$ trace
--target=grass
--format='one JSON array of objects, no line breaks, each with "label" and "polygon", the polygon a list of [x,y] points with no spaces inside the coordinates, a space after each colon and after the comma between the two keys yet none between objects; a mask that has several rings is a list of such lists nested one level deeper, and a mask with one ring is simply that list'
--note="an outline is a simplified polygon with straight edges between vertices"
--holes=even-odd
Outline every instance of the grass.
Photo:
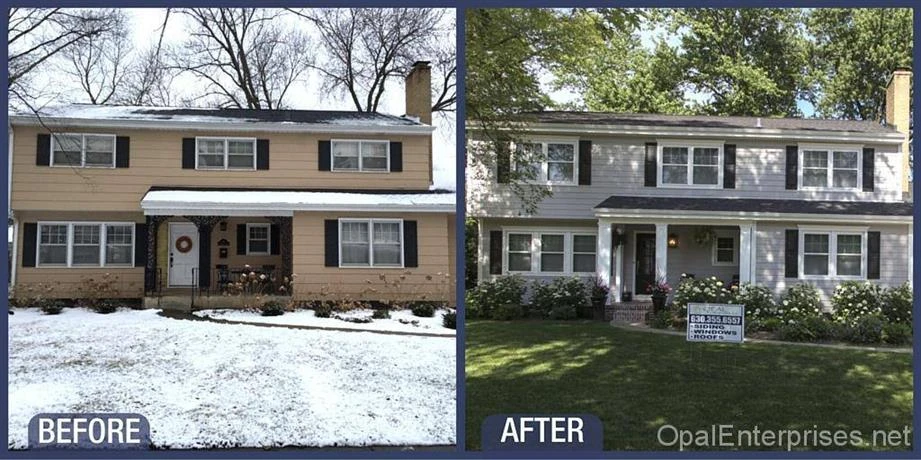
[{"label": "grass", "polygon": [[[468,321],[466,351],[467,448],[479,449],[480,425],[487,415],[515,413],[589,413],[598,416],[604,425],[605,450],[675,450],[657,443],[657,430],[667,423],[684,430],[709,430],[713,424],[732,424],[736,429],[787,430],[860,430],[865,439],[871,439],[874,430],[902,430],[912,423],[912,371],[910,354],[762,344],[688,344],[683,337],[617,329],[600,322],[521,321],[517,322]],[[830,449],[906,450],[904,446],[865,445]]]}]

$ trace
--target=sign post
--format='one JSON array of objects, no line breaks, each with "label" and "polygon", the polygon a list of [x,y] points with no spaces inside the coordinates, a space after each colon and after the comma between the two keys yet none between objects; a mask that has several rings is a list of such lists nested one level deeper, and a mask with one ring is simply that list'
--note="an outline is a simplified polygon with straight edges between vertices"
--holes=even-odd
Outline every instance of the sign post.
[{"label": "sign post", "polygon": [[744,305],[727,304],[689,303],[687,310],[688,314],[687,321],[687,342],[719,342],[742,343],[744,339]]}]

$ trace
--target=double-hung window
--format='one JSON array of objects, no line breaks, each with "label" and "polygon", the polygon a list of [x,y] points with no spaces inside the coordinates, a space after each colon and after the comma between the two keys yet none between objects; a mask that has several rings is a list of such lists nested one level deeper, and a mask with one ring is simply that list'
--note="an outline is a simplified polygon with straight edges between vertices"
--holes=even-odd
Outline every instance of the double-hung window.
[{"label": "double-hung window", "polygon": [[679,186],[713,188],[721,187],[722,180],[722,144],[687,144],[663,143],[660,148],[659,175],[659,183],[665,186]]},{"label": "double-hung window", "polygon": [[862,159],[858,148],[844,147],[834,147],[806,146],[800,150],[800,187],[806,189],[825,189],[854,190],[858,189],[861,179]]},{"label": "double-hung window", "polygon": [[52,223],[38,223],[37,266],[95,267],[124,266],[133,266],[135,227],[133,223],[117,223],[56,222]]},{"label": "double-hung window", "polygon": [[100,134],[55,134],[51,135],[51,166],[115,168],[116,144],[115,135]]},{"label": "double-hung window", "polygon": [[845,278],[862,279],[866,277],[866,264],[865,251],[866,243],[865,232],[842,231],[802,230],[800,236],[801,275],[805,278]]},{"label": "double-hung window", "polygon": [[270,233],[271,224],[252,223],[246,225],[247,237],[247,255],[268,255],[270,251],[271,238]]},{"label": "double-hung window", "polygon": [[383,172],[389,171],[389,141],[379,140],[331,140],[332,162],[332,171]]},{"label": "double-hung window", "polygon": [[340,266],[347,267],[403,267],[403,232],[401,220],[372,219],[340,219]]},{"label": "double-hung window", "polygon": [[713,243],[712,250],[713,248],[712,261],[712,265],[734,265],[736,252],[735,247],[735,238],[730,236],[717,236]]},{"label": "double-hung window", "polygon": [[505,234],[505,271],[511,273],[575,274],[584,273],[595,273],[596,236],[592,234],[548,229],[544,231],[539,230],[531,231],[508,230]]},{"label": "double-hung window", "polygon": [[256,138],[229,138],[197,137],[196,142],[196,169],[223,170],[256,170]]},{"label": "double-hung window", "polygon": [[516,153],[515,169],[518,176],[527,181],[532,181],[540,183],[572,185],[576,183],[578,172],[578,163],[576,141],[547,141],[545,142],[523,142],[515,145]]}]

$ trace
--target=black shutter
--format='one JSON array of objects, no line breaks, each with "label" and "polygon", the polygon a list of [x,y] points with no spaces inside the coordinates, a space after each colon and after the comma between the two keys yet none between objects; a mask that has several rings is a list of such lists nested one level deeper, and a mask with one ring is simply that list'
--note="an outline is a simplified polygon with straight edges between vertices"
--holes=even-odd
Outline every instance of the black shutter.
[{"label": "black shutter", "polygon": [[649,187],[657,187],[657,143],[645,143],[645,169],[644,186]]},{"label": "black shutter", "polygon": [[267,139],[257,139],[256,166],[256,170],[270,170],[270,141]]},{"label": "black shutter", "polygon": [[724,180],[723,187],[726,189],[735,189],[736,171],[736,145],[730,144],[724,145]]},{"label": "black shutter", "polygon": [[23,223],[23,230],[22,261],[22,267],[36,267],[36,249],[38,233],[36,223]]},{"label": "black shutter", "polygon": [[51,139],[49,134],[37,134],[36,166],[50,166],[50,159]]},{"label": "black shutter", "polygon": [[871,148],[863,148],[862,183],[863,191],[874,191],[875,185],[875,149]]},{"label": "black shutter", "polygon": [[592,165],[592,141],[588,140],[581,140],[579,143],[579,170],[578,185],[591,185]]},{"label": "black shutter", "polygon": [[280,255],[280,235],[279,226],[276,224],[272,224],[270,227],[270,231],[271,249],[270,251],[272,255]]},{"label": "black shutter", "polygon": [[134,267],[142,267],[146,266],[147,258],[147,243],[148,233],[147,224],[137,223],[135,224],[134,247]]},{"label": "black shutter", "polygon": [[880,232],[876,231],[867,232],[867,279],[880,279],[881,246]]},{"label": "black shutter", "polygon": [[417,226],[417,221],[411,220],[403,220],[403,240],[404,262],[404,267],[418,267],[418,249]]},{"label": "black shutter", "polygon": [[331,142],[328,140],[320,140],[318,143],[318,167],[320,171],[331,171]]},{"label": "black shutter", "polygon": [[397,142],[393,141],[395,142],[390,142],[390,172],[403,172],[403,161],[402,142]]},{"label": "black shutter", "polygon": [[325,220],[325,267],[339,267],[339,244],[338,240],[339,236],[339,227],[338,220],[332,219],[328,220]]},{"label": "black shutter", "polygon": [[502,258],[503,236],[502,231],[490,231],[489,262],[489,274],[502,274]]},{"label": "black shutter", "polygon": [[786,148],[786,181],[785,189],[790,190],[796,190],[798,187],[798,147],[795,145],[788,145]]},{"label": "black shutter", "polygon": [[115,164],[116,168],[128,168],[130,163],[130,138],[126,136],[118,136],[116,139],[116,153]]},{"label": "black shutter", "polygon": [[509,183],[510,181],[511,157],[510,146],[508,142],[504,141],[500,141],[496,143],[497,159],[496,157],[497,167],[497,183]]},{"label": "black shutter", "polygon": [[246,237],[247,239],[246,230],[246,224],[238,224],[236,232],[237,255],[246,255]]},{"label": "black shutter", "polygon": [[785,278],[798,278],[799,274],[799,268],[798,263],[799,259],[798,252],[799,231],[795,229],[788,229],[785,233]]},{"label": "black shutter", "polygon": [[195,169],[195,156],[196,142],[195,138],[182,138],[182,169]]}]

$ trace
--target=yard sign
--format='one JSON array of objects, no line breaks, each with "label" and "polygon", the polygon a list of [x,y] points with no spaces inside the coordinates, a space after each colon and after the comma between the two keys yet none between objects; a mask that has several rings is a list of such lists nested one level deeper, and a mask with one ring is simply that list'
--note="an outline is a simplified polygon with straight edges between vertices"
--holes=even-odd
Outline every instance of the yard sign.
[{"label": "yard sign", "polygon": [[688,303],[687,330],[687,341],[698,342],[724,342],[741,343],[744,338],[744,305],[728,304]]}]

